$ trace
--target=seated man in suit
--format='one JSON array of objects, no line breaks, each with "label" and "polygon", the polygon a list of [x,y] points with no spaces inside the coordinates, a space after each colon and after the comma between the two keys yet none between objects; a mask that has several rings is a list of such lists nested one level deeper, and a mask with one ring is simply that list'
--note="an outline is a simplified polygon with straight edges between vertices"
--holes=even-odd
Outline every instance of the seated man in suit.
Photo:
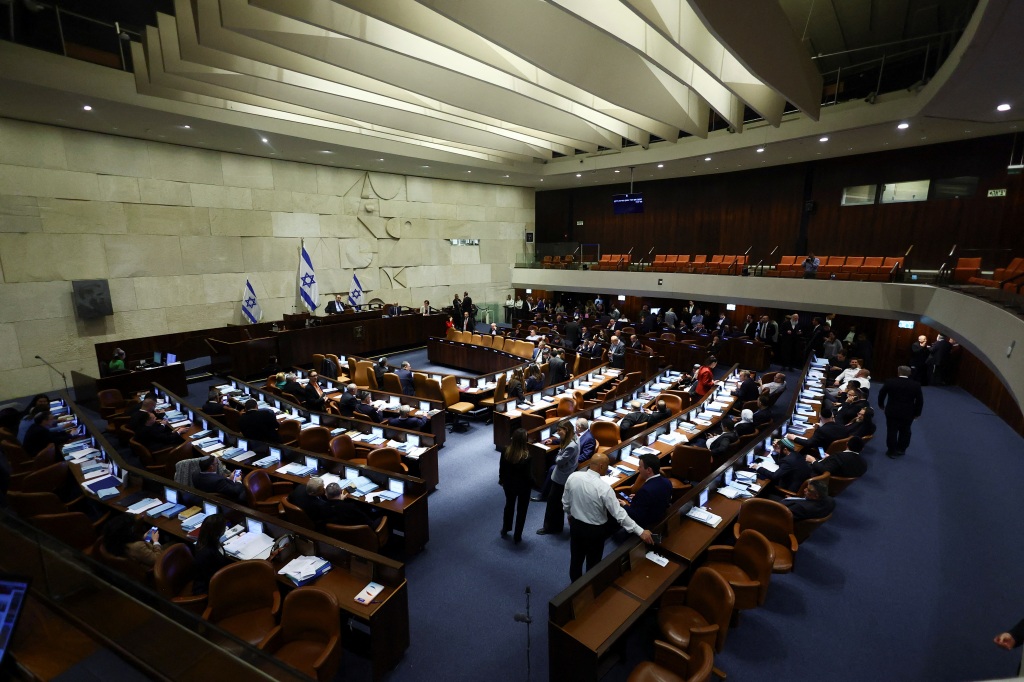
[{"label": "seated man in suit", "polygon": [[643,407],[643,400],[635,400],[630,403],[631,411],[620,420],[619,424],[620,434],[625,432],[629,429],[639,424],[646,424],[648,419],[649,415]]},{"label": "seated man in suit", "polygon": [[315,476],[310,478],[304,483],[299,483],[288,496],[288,501],[303,510],[314,524],[318,526],[322,523],[326,501],[325,496],[325,487],[323,479]]},{"label": "seated man in suit", "polygon": [[845,394],[840,396],[844,401],[833,408],[837,424],[848,425],[857,418],[861,411],[869,406],[869,404],[863,392],[858,388],[854,386],[857,380],[851,380]]},{"label": "seated man in suit", "polygon": [[369,391],[361,391],[359,395],[359,401],[355,407],[355,412],[364,416],[374,423],[380,423],[381,419],[380,412],[372,405],[372,397]]},{"label": "seated man in suit", "polygon": [[300,398],[306,408],[312,410],[323,411],[325,406],[325,395],[319,381],[319,376],[316,370],[311,370],[308,377],[308,381]]},{"label": "seated man in suit", "polygon": [[639,480],[643,482],[639,490],[627,501],[620,498],[618,503],[625,508],[628,515],[641,527],[649,530],[664,519],[671,500],[672,484],[668,479],[660,475],[661,462],[658,456],[654,454],[644,454],[639,459]]},{"label": "seated man in suit", "polygon": [[769,400],[767,395],[762,395],[757,400],[757,409],[752,416],[752,422],[755,427],[759,429],[764,426],[772,423],[773,417]]},{"label": "seated man in suit", "polygon": [[209,416],[220,416],[224,414],[224,411],[220,393],[215,387],[210,387],[208,394],[208,398],[200,410]]},{"label": "seated man in suit", "polygon": [[835,501],[828,493],[828,482],[823,480],[816,480],[809,484],[803,498],[787,498],[782,500],[782,504],[789,508],[793,515],[794,521],[823,518],[832,513],[835,507]]},{"label": "seated man in suit", "polygon": [[747,402],[756,400],[760,392],[757,382],[753,379],[749,370],[741,370],[739,374],[740,385],[731,394],[737,398],[737,402],[741,405]]},{"label": "seated man in suit", "polygon": [[646,420],[648,424],[654,424],[669,418],[672,414],[664,400],[658,400],[653,409],[648,415]]},{"label": "seated man in suit", "polygon": [[624,343],[620,340],[618,336],[612,336],[609,354],[612,366],[619,369],[624,368],[624,362],[626,347]]},{"label": "seated man in suit", "polygon": [[401,405],[399,409],[399,416],[391,418],[387,420],[388,425],[410,430],[421,431],[427,423],[427,419],[420,417],[412,416],[412,407],[408,405]]},{"label": "seated man in suit", "polygon": [[198,470],[192,475],[192,486],[201,491],[220,495],[230,500],[245,504],[247,496],[247,492],[244,486],[240,481],[241,471],[236,469],[232,474],[225,476],[218,473],[218,458],[211,456],[207,456],[200,461]]},{"label": "seated man in suit", "polygon": [[642,350],[643,346],[642,342],[637,335],[633,334],[630,338],[630,343],[629,347],[636,350]]},{"label": "seated man in suit", "polygon": [[296,401],[301,402],[305,395],[305,387],[298,383],[296,373],[290,372],[285,375],[285,383],[281,388],[282,392],[287,393],[294,397]]},{"label": "seated man in suit", "polygon": [[778,469],[773,472],[763,467],[758,468],[756,472],[759,478],[766,479],[787,490],[796,491],[804,481],[811,477],[810,465],[806,461],[804,455],[795,452],[795,446],[792,441],[784,438],[774,443],[771,456],[778,465]]},{"label": "seated man in suit", "polygon": [[415,395],[415,387],[413,373],[411,368],[411,364],[407,361],[403,361],[400,368],[395,372],[399,379],[402,387],[402,393],[405,395]]},{"label": "seated man in suit", "polygon": [[271,443],[279,443],[278,431],[279,424],[273,412],[267,410],[259,409],[257,401],[249,398],[244,405],[244,410],[239,419],[239,430],[246,438]]},{"label": "seated man in suit", "polygon": [[739,434],[735,431],[735,426],[731,418],[725,417],[720,422],[722,430],[720,434],[706,438],[706,446],[713,455],[720,455],[725,453],[729,447],[739,441]]},{"label": "seated man in suit", "polygon": [[849,440],[845,451],[834,455],[828,455],[820,460],[815,460],[809,453],[805,458],[811,466],[812,473],[816,476],[828,472],[833,476],[852,478],[861,477],[867,470],[867,462],[860,454],[864,447],[864,441],[859,437],[854,436]]},{"label": "seated man in suit", "polygon": [[342,416],[352,416],[359,402],[357,396],[358,388],[355,383],[350,383],[340,397],[338,401],[338,407],[339,411]]},{"label": "seated man in suit", "polygon": [[158,420],[155,413],[142,410],[132,416],[128,427],[133,431],[135,440],[150,450],[157,450],[182,444],[185,439],[176,431],[171,429],[166,423]]},{"label": "seated man in suit", "polygon": [[52,430],[56,425],[57,421],[55,416],[48,409],[38,411],[33,419],[33,423],[26,431],[22,447],[26,454],[30,457],[34,457],[52,443],[58,451],[69,439],[68,434],[62,430]]},{"label": "seated man in suit", "polygon": [[801,445],[806,453],[814,455],[817,448],[827,449],[835,441],[847,437],[847,431],[842,425],[835,422],[834,415],[830,408],[822,407],[820,415],[820,422],[811,438],[796,437],[795,442]]},{"label": "seated man in suit", "polygon": [[780,372],[775,374],[767,374],[762,377],[761,393],[767,392],[768,396],[773,396],[784,391],[786,387],[785,374]]},{"label": "seated man in suit", "polygon": [[345,309],[344,303],[341,294],[336,294],[335,299],[327,304],[325,311],[326,314],[330,315],[343,313]]},{"label": "seated man in suit", "polygon": [[349,498],[349,491],[342,488],[338,483],[332,482],[325,487],[325,501],[321,504],[320,519],[322,524],[332,524],[345,526],[372,525],[373,521],[368,514],[363,511],[359,504]]}]

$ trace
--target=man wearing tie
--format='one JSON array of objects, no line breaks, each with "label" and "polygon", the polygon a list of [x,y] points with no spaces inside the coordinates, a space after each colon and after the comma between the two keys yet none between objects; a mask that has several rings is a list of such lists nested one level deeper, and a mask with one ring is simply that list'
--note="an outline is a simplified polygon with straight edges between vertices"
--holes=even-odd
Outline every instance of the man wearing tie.
[{"label": "man wearing tie", "polygon": [[473,301],[467,291],[463,293],[462,310],[469,315],[470,325],[470,330],[475,330],[475,313],[473,307]]},{"label": "man wearing tie", "polygon": [[335,300],[328,303],[325,310],[326,314],[339,314],[343,313],[345,309],[341,293],[335,295]]}]

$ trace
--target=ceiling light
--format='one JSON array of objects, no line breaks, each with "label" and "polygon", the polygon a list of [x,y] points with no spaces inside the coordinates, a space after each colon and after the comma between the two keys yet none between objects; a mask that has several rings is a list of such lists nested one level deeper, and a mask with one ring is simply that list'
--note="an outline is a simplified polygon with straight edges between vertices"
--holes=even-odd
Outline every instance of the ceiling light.
[{"label": "ceiling light", "polygon": [[909,128],[909,123],[905,122],[901,122],[897,127],[898,129],[903,130]]},{"label": "ceiling light", "polygon": [[1011,109],[1011,105],[1007,103],[1004,103],[997,106],[997,111],[1001,112],[1005,112],[1010,110]]},{"label": "ceiling light", "polygon": [[664,164],[659,164],[658,163],[657,168],[661,169],[659,168],[664,168]]},{"label": "ceiling light", "polygon": [[709,156],[707,157],[705,157],[704,160],[705,162],[709,162],[711,161],[711,157]]},{"label": "ceiling light", "polygon": [[92,106],[88,105],[84,105],[83,108],[84,111],[90,111],[92,110]]},{"label": "ceiling light", "polygon": [[187,130],[191,129],[191,126],[187,124],[186,124],[182,126],[182,128]]},{"label": "ceiling light", "polygon": [[612,172],[616,173],[620,173],[620,170],[617,169]]},{"label": "ceiling light", "polygon": [[829,138],[826,136],[824,136],[819,139],[820,140],[818,141],[823,143],[829,141]]},{"label": "ceiling light", "polygon": [[267,143],[269,142],[268,138],[263,137],[261,140],[263,143]]},{"label": "ceiling light", "polygon": [[581,175],[582,174],[578,173],[576,175],[577,178],[581,177]]},{"label": "ceiling light", "polygon": [[378,158],[378,162],[383,162],[386,160],[383,158]]},{"label": "ceiling light", "polygon": [[430,166],[428,165],[421,165],[421,168],[430,168]]},{"label": "ceiling light", "polygon": [[333,154],[333,151],[329,150],[320,150],[320,153],[325,154]]},{"label": "ceiling light", "polygon": [[510,175],[507,174],[502,177],[506,178],[510,178]]},{"label": "ceiling light", "polygon": [[472,170],[468,170],[465,172],[469,173],[472,173]]},{"label": "ceiling light", "polygon": [[542,182],[544,181],[544,180],[543,178],[538,181]]},{"label": "ceiling light", "polygon": [[764,146],[760,146],[754,150],[758,153],[762,153],[765,151],[765,147]]}]

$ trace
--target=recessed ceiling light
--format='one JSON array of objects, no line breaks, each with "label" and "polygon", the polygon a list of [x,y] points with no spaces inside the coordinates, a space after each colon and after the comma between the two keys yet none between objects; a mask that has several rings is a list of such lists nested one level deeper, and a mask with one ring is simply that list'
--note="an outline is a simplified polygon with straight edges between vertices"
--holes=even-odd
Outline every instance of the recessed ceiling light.
[{"label": "recessed ceiling light", "polygon": [[544,181],[544,180],[543,178],[538,181],[542,182]]},{"label": "recessed ceiling light", "polygon": [[706,162],[710,162],[712,158],[713,157],[707,156],[709,157],[705,157],[704,160]]},{"label": "recessed ceiling light", "polygon": [[383,158],[377,158],[378,162],[383,162],[386,160]]},{"label": "recessed ceiling light", "polygon": [[430,166],[428,165],[421,165],[421,168],[430,168]]},{"label": "recessed ceiling light", "polygon": [[612,172],[616,173],[620,173],[620,170],[617,169]]},{"label": "recessed ceiling light", "polygon": [[333,154],[333,151],[331,150],[320,150],[320,153],[325,154]]},{"label": "recessed ceiling light", "polygon": [[507,174],[502,177],[506,178],[510,178],[510,175]]},{"label": "recessed ceiling light", "polygon": [[664,167],[664,164],[659,164],[658,163],[657,168],[660,168],[659,169]]},{"label": "recessed ceiling light", "polygon": [[1003,112],[1008,111],[1011,109],[1011,105],[1007,103],[1003,103],[997,106],[997,111]]},{"label": "recessed ceiling light", "polygon": [[576,176],[578,178],[583,176],[579,173],[577,173]]},{"label": "recessed ceiling light", "polygon": [[191,126],[187,124],[186,124],[182,126],[182,128],[187,130],[191,129]]},{"label": "recessed ceiling light", "polygon": [[819,142],[823,142],[822,143],[829,141],[829,138],[826,136],[822,136],[824,137],[819,138]]},{"label": "recessed ceiling light", "polygon": [[472,170],[468,170],[465,172],[469,173],[472,173]]},{"label": "recessed ceiling light", "polygon": [[92,110],[92,106],[88,105],[84,105],[83,108],[84,111],[90,111]]},{"label": "recessed ceiling light", "polygon": [[765,147],[764,146],[760,146],[754,150],[758,153],[762,153],[765,151]]},{"label": "recessed ceiling light", "polygon": [[897,128],[901,130],[905,130],[905,129],[909,128],[909,123],[905,122],[902,122],[898,124]]},{"label": "recessed ceiling light", "polygon": [[263,143],[267,143],[269,142],[268,138],[263,137],[261,140]]}]

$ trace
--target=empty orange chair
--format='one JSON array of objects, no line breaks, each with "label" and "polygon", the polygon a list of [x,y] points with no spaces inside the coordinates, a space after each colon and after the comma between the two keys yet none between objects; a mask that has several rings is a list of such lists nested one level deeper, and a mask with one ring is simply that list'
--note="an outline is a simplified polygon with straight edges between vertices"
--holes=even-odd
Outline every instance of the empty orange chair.
[{"label": "empty orange chair", "polygon": [[841,272],[848,273],[855,273],[863,265],[864,257],[856,256],[852,256],[847,258],[845,263],[840,270]]},{"label": "empty orange chair", "polygon": [[277,587],[276,572],[269,562],[260,560],[251,560],[233,563],[221,569],[212,577],[209,587],[208,605],[203,614],[203,619],[254,645],[258,644],[274,629],[277,614],[281,604],[280,594]]},{"label": "empty orange chair", "polygon": [[981,258],[959,258],[953,272],[953,282],[958,283],[967,283],[970,278],[980,276]]},{"label": "empty orange chair", "polygon": [[280,625],[273,628],[259,644],[259,648],[268,652],[291,667],[320,682],[334,679],[341,661],[341,633],[338,602],[332,594],[313,587],[302,587],[289,593],[284,601]]}]

